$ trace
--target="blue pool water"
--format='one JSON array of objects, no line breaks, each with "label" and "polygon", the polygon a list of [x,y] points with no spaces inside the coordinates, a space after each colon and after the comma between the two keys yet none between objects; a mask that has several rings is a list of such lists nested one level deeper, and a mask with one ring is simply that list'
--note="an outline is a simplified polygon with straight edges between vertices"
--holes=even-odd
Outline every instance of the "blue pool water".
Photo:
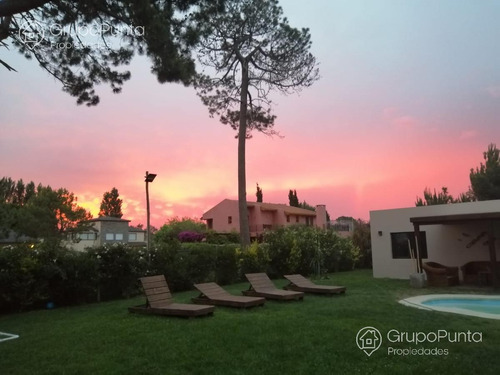
[{"label": "blue pool water", "polygon": [[482,299],[478,298],[476,299],[456,298],[440,298],[436,299],[431,299],[424,301],[422,301],[422,305],[437,307],[452,308],[457,308],[479,312],[492,314],[496,314],[500,315],[500,300],[496,299]]}]

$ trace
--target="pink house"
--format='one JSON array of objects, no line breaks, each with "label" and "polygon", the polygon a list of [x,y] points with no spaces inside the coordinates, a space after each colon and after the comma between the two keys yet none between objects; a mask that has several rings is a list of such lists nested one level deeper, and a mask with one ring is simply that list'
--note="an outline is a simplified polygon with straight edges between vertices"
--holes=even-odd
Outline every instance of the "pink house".
[{"label": "pink house", "polygon": [[[251,237],[255,237],[261,234],[266,229],[270,229],[282,226],[287,226],[299,224],[326,228],[326,205],[317,205],[315,211],[279,204],[252,202],[247,202],[248,208],[249,225]],[[238,200],[225,199],[211,209],[204,213],[201,219],[206,221],[208,228],[217,232],[226,233],[233,231],[239,232],[239,225]]]}]

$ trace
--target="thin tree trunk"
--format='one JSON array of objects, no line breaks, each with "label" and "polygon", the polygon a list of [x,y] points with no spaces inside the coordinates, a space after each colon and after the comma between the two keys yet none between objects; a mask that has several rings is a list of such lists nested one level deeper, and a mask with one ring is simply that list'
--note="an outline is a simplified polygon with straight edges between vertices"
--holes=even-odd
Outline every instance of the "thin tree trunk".
[{"label": "thin tree trunk", "polygon": [[248,63],[245,61],[242,65],[242,78],[240,104],[240,113],[238,139],[238,192],[239,212],[240,234],[240,242],[242,249],[246,249],[250,243],[250,236],[248,214],[246,194],[246,160],[245,162],[246,148],[247,110],[248,78]]}]

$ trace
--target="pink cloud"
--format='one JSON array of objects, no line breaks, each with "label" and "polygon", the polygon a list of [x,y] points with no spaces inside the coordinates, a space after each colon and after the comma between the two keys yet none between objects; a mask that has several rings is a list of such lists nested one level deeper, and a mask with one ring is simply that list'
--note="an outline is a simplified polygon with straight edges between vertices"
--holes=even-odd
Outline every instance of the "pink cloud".
[{"label": "pink cloud", "polygon": [[467,140],[465,139],[475,138],[477,135],[478,134],[476,130],[465,130],[461,132],[459,138],[461,140]]},{"label": "pink cloud", "polygon": [[401,117],[393,118],[392,122],[396,128],[402,129],[406,129],[406,130],[415,128],[417,124],[417,120],[414,118],[410,116],[399,116]]},{"label": "pink cloud", "polygon": [[382,110],[382,117],[385,121],[390,123],[394,128],[403,130],[407,130],[415,128],[418,124],[417,119],[411,116],[401,114],[400,110],[396,107],[387,107]]},{"label": "pink cloud", "polygon": [[496,98],[500,98],[500,86],[489,86],[486,90],[490,96]]}]

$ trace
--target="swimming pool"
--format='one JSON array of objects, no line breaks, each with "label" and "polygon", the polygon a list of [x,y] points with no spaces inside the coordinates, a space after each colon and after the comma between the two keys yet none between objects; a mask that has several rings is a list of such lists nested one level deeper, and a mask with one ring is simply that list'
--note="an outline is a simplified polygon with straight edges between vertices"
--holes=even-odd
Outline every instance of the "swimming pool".
[{"label": "swimming pool", "polygon": [[423,309],[454,313],[492,319],[500,319],[500,296],[484,295],[469,295],[447,294],[431,294],[429,295],[424,295],[407,298],[398,302],[405,305]]}]

